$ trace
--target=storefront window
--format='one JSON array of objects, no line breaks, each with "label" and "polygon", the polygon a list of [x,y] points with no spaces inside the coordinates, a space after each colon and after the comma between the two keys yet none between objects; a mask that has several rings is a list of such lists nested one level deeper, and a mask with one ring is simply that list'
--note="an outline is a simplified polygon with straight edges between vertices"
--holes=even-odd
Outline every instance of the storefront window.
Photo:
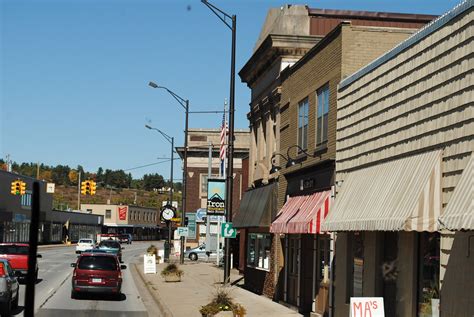
[{"label": "storefront window", "polygon": [[348,269],[349,277],[347,280],[347,293],[346,302],[349,303],[351,297],[363,297],[363,278],[364,256],[363,233],[359,232],[355,232],[348,235],[348,245],[351,256],[348,262]]},{"label": "storefront window", "polygon": [[420,233],[419,246],[420,246],[419,273],[418,285],[419,289],[418,308],[418,315],[421,317],[430,317],[439,316],[439,278],[440,256],[440,237],[439,233],[430,233],[425,232]]},{"label": "storefront window", "polygon": [[248,236],[247,261],[247,266],[268,270],[269,268],[270,255],[271,243],[271,234],[264,234],[250,233]]}]

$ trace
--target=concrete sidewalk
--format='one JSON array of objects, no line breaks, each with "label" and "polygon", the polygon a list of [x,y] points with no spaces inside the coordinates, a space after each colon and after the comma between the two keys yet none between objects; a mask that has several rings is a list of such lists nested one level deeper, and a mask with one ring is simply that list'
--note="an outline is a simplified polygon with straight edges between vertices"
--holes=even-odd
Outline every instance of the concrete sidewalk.
[{"label": "concrete sidewalk", "polygon": [[[136,264],[133,269],[137,270],[141,278],[157,303],[164,316],[184,317],[202,317],[198,310],[203,306],[210,302],[213,295],[223,278],[223,270],[216,267],[214,263],[194,262],[186,262],[178,267],[185,272],[181,282],[173,283],[166,283],[160,275],[161,270],[165,267],[166,264],[157,264],[157,274],[143,274],[143,259],[140,264]],[[263,296],[258,295],[248,291],[238,286],[232,286],[231,295],[236,303],[243,305],[247,311],[247,316],[260,316],[271,315],[272,317],[295,316],[303,316],[296,312]],[[234,271],[231,274],[231,282],[243,278]]]}]

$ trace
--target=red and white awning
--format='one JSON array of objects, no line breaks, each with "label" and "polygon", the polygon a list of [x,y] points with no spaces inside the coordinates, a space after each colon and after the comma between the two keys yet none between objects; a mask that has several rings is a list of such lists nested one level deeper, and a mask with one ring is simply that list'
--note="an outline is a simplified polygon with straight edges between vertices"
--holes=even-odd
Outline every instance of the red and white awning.
[{"label": "red and white awning", "polygon": [[316,234],[321,232],[320,230],[321,222],[327,215],[332,201],[330,191],[322,191],[309,195],[290,197],[278,214],[275,220],[271,225],[270,232],[275,233],[304,234]]}]

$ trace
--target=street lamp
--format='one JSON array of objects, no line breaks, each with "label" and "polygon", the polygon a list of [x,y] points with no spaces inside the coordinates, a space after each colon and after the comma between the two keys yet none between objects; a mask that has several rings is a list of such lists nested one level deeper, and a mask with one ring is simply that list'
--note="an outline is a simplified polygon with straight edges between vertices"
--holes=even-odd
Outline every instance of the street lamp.
[{"label": "street lamp", "polygon": [[[234,123],[235,101],[235,62],[236,40],[236,15],[231,16],[210,3],[206,0],[201,0],[201,2],[207,6],[232,32],[231,64],[230,89],[229,121],[228,157],[226,188],[226,222],[232,222],[232,209],[233,177],[233,165],[234,143]],[[225,250],[224,273],[224,284],[229,283],[230,281],[230,242],[229,238],[225,238]],[[226,18],[231,19],[232,24],[229,24]]]},{"label": "street lamp", "polygon": [[[173,174],[174,152],[174,137],[170,136],[158,129],[150,126],[149,125],[145,125],[145,127],[151,130],[154,130],[160,133],[171,145],[171,156],[170,177],[170,181],[171,185],[170,186],[169,201],[169,205],[172,205],[173,199]],[[167,245],[165,245],[165,261],[169,261],[169,258],[171,246],[171,236],[172,232],[171,221],[168,221],[168,236]]]},{"label": "street lamp", "polygon": [[278,153],[274,153],[271,158],[271,162],[272,164],[271,168],[269,172],[271,174],[275,173],[281,170],[281,166],[278,166],[274,164],[273,160],[276,156],[280,156],[285,159],[287,163],[286,162],[285,168],[289,168],[297,164],[299,160],[297,159],[299,158],[292,158],[289,152],[290,152],[291,149],[296,148],[301,152],[308,156],[313,157],[313,158],[318,156],[307,152],[307,150],[303,149],[301,146],[297,145],[291,145],[287,150],[287,154],[286,156],[282,154]]},{"label": "street lamp", "polygon": [[[166,90],[185,110],[185,132],[184,149],[183,172],[183,180],[182,203],[181,227],[185,227],[185,214],[186,206],[187,172],[187,159],[188,137],[188,128],[189,106],[189,100],[181,97],[169,89],[163,86],[160,86],[150,80],[149,86],[153,88],[157,88]],[[180,264],[184,264],[184,247],[185,249],[184,240],[184,236],[180,236],[180,246],[181,250],[180,255]]]}]

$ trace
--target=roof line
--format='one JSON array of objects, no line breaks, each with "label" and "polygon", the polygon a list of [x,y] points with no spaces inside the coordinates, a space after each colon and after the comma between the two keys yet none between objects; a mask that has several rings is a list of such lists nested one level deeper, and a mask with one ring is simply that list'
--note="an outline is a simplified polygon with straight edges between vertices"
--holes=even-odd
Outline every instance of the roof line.
[{"label": "roof line", "polygon": [[412,46],[434,32],[441,28],[449,22],[457,17],[472,7],[474,3],[474,0],[464,0],[453,8],[428,24],[419,30],[407,39],[399,44],[389,51],[372,62],[357,71],[340,82],[339,89],[343,89],[351,84],[396,56],[406,49]]}]

